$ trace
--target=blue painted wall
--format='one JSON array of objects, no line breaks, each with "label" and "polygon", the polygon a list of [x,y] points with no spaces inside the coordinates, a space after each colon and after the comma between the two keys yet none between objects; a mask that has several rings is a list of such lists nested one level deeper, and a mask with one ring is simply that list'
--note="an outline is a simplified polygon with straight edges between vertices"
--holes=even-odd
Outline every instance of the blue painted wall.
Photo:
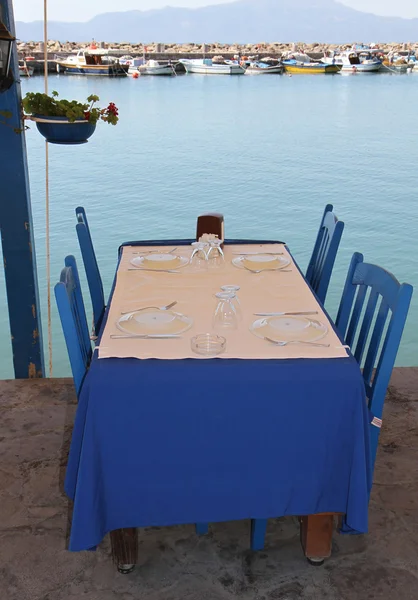
[{"label": "blue painted wall", "polygon": [[[40,312],[34,239],[33,232],[25,135],[24,132],[16,133],[14,129],[22,130],[23,126],[21,118],[21,92],[19,80],[17,52],[15,42],[11,61],[15,82],[9,90],[0,94],[0,110],[12,113],[12,118],[0,117],[0,226],[9,314],[15,378],[44,377],[44,366]],[[14,36],[15,29],[12,0],[0,0],[0,13],[3,23]]]}]

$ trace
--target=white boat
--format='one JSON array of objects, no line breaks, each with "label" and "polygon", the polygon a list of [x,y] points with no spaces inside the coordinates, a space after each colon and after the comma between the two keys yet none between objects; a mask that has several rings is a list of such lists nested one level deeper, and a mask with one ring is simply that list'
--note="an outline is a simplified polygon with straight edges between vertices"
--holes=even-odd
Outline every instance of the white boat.
[{"label": "white boat", "polygon": [[267,63],[259,62],[251,62],[246,69],[246,75],[274,74],[279,74],[283,73],[284,69],[283,65],[279,64],[273,66]]},{"label": "white boat", "polygon": [[353,49],[348,51],[344,51],[339,53],[332,51],[327,52],[325,56],[321,60],[322,63],[329,65],[338,65],[342,67],[342,72],[360,73],[369,72],[376,72],[380,70],[382,66],[382,60],[369,50],[354,51]]},{"label": "white boat", "polygon": [[66,73],[71,74],[118,76],[125,76],[129,68],[127,64],[122,65],[117,57],[111,56],[109,50],[103,49],[99,49],[93,45],[89,47],[78,51],[77,55],[71,55],[64,59],[59,58],[55,58],[58,73],[62,70]]},{"label": "white boat", "polygon": [[156,60],[149,60],[145,61],[141,58],[135,58],[132,63],[129,67],[128,74],[134,76],[136,72],[139,75],[164,75],[168,76],[172,75],[176,75],[176,71],[175,66],[170,61],[167,65],[162,65]]},{"label": "white boat", "polygon": [[34,74],[34,66],[29,66],[25,60],[19,60],[19,75],[22,77],[32,77]]},{"label": "white boat", "polygon": [[119,58],[119,63],[122,65],[126,65],[130,66],[132,65],[134,60],[136,59],[130,55],[125,55]]},{"label": "white boat", "polygon": [[239,64],[231,61],[229,64],[217,64],[213,63],[212,59],[206,59],[181,59],[179,62],[183,64],[188,74],[189,73],[202,74],[207,75],[211,74],[224,75],[241,75],[245,74],[245,69]]},{"label": "white boat", "polygon": [[394,73],[409,73],[413,71],[416,66],[417,62],[415,54],[410,54],[404,55],[391,51],[383,61],[382,69]]}]

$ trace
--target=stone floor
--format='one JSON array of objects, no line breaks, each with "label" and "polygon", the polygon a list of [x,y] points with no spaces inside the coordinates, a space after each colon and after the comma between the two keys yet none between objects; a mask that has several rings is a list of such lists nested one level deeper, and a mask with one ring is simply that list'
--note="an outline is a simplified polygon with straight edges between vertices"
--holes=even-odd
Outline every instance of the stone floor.
[{"label": "stone floor", "polygon": [[135,572],[128,576],[119,575],[111,563],[109,541],[105,540],[97,552],[71,553],[66,550],[69,527],[70,506],[63,492],[63,480],[72,425],[76,407],[71,380],[0,381],[0,600],[226,600],[239,597],[245,600],[390,600],[415,600],[418,596],[418,491],[418,369],[397,369],[393,376],[385,408],[385,417],[370,509],[370,533],[366,536],[346,537],[335,533],[333,555],[321,568],[311,567],[302,556],[296,519],[278,519],[270,522],[265,551],[258,553],[249,552],[249,522],[243,522],[211,525],[209,537],[196,538],[193,526],[146,529],[139,533],[140,563]]}]

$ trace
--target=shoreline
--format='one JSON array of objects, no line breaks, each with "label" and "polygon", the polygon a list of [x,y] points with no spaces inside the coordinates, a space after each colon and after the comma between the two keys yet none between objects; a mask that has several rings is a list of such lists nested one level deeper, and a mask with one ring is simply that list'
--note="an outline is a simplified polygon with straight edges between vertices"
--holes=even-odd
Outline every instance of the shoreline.
[{"label": "shoreline", "polygon": [[[98,48],[105,49],[111,49],[114,56],[130,55],[135,56],[150,55],[154,58],[170,60],[182,58],[197,58],[222,56],[227,59],[237,54],[242,56],[249,55],[255,55],[265,58],[280,58],[284,52],[299,51],[304,52],[314,58],[321,58],[326,52],[338,49],[348,50],[353,46],[353,42],[340,44],[314,43],[310,44],[298,43],[280,43],[282,42],[251,44],[222,44],[218,43],[196,44],[192,43],[182,44],[170,44],[158,43],[144,44],[101,42],[96,42]],[[47,45],[48,59],[53,60],[55,55],[65,57],[89,46],[91,42],[79,43],[68,42],[64,43],[54,40],[50,40]],[[396,52],[408,54],[418,52],[418,41],[416,42],[407,42],[376,43],[372,45],[380,49],[383,53]],[[31,55],[37,59],[43,58],[44,50],[44,42],[29,41],[17,43],[19,58],[25,58]]]}]

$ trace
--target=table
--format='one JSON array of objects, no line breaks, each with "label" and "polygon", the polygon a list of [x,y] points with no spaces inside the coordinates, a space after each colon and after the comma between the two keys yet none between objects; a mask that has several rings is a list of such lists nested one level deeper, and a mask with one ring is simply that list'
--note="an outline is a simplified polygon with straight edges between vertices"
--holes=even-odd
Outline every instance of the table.
[{"label": "table", "polygon": [[[174,359],[99,358],[97,350],[82,388],[74,429],[65,485],[66,492],[75,501],[69,550],[77,551],[95,548],[107,532],[131,528],[250,519],[264,519],[289,515],[343,514],[345,531],[367,533],[370,480],[368,427],[369,417],[361,372],[354,358],[346,352],[342,358],[293,358],[239,359],[226,356],[222,359]],[[111,300],[102,328],[99,347],[112,309]],[[258,276],[247,273],[253,287]],[[175,240],[169,243],[183,247],[187,242]],[[294,262],[295,277],[302,277]],[[305,521],[305,534],[309,535],[309,523]],[[121,248],[121,265],[126,246]]]}]

